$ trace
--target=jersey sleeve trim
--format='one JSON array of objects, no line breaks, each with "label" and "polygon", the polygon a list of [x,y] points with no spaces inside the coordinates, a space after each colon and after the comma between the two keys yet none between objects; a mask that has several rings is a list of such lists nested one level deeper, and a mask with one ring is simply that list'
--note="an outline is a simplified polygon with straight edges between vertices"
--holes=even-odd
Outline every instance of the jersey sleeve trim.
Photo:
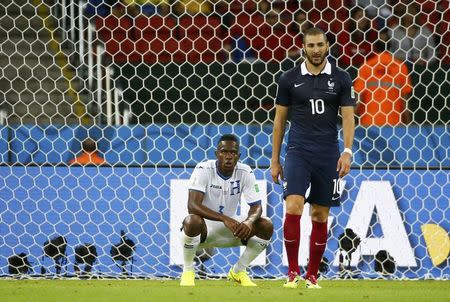
[{"label": "jersey sleeve trim", "polygon": [[249,206],[260,205],[261,205],[262,201],[261,200],[257,200],[259,201],[256,201],[248,203]]},{"label": "jersey sleeve trim", "polygon": [[202,189],[193,188],[189,188],[189,191],[194,191],[199,192],[205,194],[205,191],[200,190]]}]

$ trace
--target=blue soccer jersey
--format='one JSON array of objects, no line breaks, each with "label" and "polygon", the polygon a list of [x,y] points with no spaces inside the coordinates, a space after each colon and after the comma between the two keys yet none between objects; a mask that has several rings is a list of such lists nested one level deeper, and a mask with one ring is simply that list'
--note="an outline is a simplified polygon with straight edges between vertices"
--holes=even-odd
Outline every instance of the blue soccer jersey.
[{"label": "blue soccer jersey", "polygon": [[290,107],[290,116],[291,124],[288,139],[288,146],[295,147],[305,151],[315,153],[330,152],[334,153],[338,150],[337,139],[338,135],[337,126],[337,122],[338,110],[340,106],[355,106],[355,100],[350,75],[345,71],[327,62],[321,73],[317,75],[313,75],[307,70],[305,61],[299,66],[295,67],[282,74],[278,82],[278,90],[276,100],[276,105],[286,106]]}]

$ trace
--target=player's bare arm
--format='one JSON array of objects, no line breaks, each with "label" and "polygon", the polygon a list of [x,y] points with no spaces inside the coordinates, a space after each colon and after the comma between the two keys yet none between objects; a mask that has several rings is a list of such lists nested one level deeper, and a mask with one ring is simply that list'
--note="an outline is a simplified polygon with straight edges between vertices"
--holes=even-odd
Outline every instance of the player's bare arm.
[{"label": "player's bare arm", "polygon": [[255,205],[251,206],[248,213],[248,217],[242,222],[238,225],[234,234],[237,237],[244,240],[248,240],[250,237],[254,235],[254,230],[253,226],[254,222],[258,220],[261,217],[262,213],[262,209],[261,205]]},{"label": "player's bare arm", "polygon": [[[343,125],[343,132],[344,148],[347,150],[351,150],[353,144],[355,124],[354,119],[354,106],[342,106],[341,110]],[[349,152],[343,152],[340,157],[337,164],[337,171],[339,171],[339,177],[342,177],[348,174],[350,170],[352,158],[352,154]]]},{"label": "player's bare arm", "polygon": [[204,193],[199,191],[191,190],[189,191],[188,206],[188,210],[189,214],[193,214],[203,217],[201,218],[217,221],[222,221],[226,227],[234,233],[239,222],[232,218],[223,214],[214,211],[203,205]]},{"label": "player's bare arm", "polygon": [[286,123],[288,115],[289,107],[286,106],[276,105],[276,109],[274,121],[273,132],[272,150],[271,165],[271,174],[272,178],[275,183],[280,184],[279,179],[283,179],[283,170],[280,161],[280,153],[284,135],[285,131]]}]

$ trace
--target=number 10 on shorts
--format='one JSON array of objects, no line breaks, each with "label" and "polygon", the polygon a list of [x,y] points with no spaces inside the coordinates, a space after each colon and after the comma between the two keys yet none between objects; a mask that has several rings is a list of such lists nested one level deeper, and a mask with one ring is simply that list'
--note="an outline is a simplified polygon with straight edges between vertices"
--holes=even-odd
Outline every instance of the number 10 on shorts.
[{"label": "number 10 on shorts", "polygon": [[342,192],[342,188],[343,186],[340,179],[339,178],[337,179],[333,179],[333,195],[338,195],[340,196]]}]

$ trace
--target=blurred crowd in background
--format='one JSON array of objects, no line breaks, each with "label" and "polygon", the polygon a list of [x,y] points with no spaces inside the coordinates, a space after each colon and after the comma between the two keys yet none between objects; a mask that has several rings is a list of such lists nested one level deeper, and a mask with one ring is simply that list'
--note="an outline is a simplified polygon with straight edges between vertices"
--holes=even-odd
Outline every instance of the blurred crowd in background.
[{"label": "blurred crowd in background", "polygon": [[147,62],[198,62],[255,60],[270,61],[281,61],[288,57],[294,59],[300,56],[301,34],[307,27],[318,26],[326,32],[332,45],[331,56],[337,60],[340,66],[350,66],[357,68],[372,54],[377,51],[374,43],[379,40],[387,41],[387,48],[397,58],[411,64],[424,64],[432,62],[438,57],[446,63],[450,63],[450,54],[448,47],[450,40],[448,29],[450,16],[449,1],[361,0],[348,0],[258,1],[180,0],[90,0],[85,10],[87,16],[96,18],[96,24],[100,34],[100,38],[106,42],[108,50],[117,62],[131,62],[143,60]]},{"label": "blurred crowd in background", "polygon": [[[332,63],[348,71],[354,80],[355,88],[359,95],[357,111],[362,125],[391,125],[428,122],[444,122],[450,119],[442,81],[445,77],[445,66],[450,65],[450,19],[449,0],[432,1],[428,0],[305,0],[299,1],[197,0],[90,0],[85,7],[86,18],[95,26],[99,42],[105,46],[107,56],[114,65],[119,66],[123,81],[124,99],[131,104],[135,104],[134,100],[139,99],[142,104],[134,106],[132,112],[144,112],[136,121],[142,123],[158,121],[158,112],[164,112],[163,120],[174,112],[173,106],[179,104],[179,94],[168,90],[164,97],[142,92],[135,93],[132,87],[144,87],[158,91],[159,84],[144,72],[145,81],[135,84],[134,68],[128,66],[143,63],[148,66],[173,63],[178,64],[188,63],[194,66],[198,63],[212,64],[219,63],[259,62],[281,64],[296,64],[301,57],[302,33],[308,28],[315,26],[324,30],[330,42],[330,54],[328,58]],[[257,110],[256,118],[251,113],[247,119],[243,110],[237,118],[225,118],[231,121],[267,120],[266,110],[273,108],[273,100],[265,97],[274,93],[273,81],[261,89],[256,82],[251,94],[241,92],[225,93],[225,98],[235,106]],[[193,92],[203,103],[212,98],[211,108],[222,109],[223,95],[214,92],[203,98]],[[175,106],[175,112],[186,112]],[[251,77],[245,76],[245,82],[251,81]],[[260,77],[262,83],[269,78]],[[180,121],[178,116],[170,122]],[[244,100],[236,99],[236,93]],[[189,106],[197,108],[195,104],[191,102]],[[204,121],[210,120],[210,114]]]}]

